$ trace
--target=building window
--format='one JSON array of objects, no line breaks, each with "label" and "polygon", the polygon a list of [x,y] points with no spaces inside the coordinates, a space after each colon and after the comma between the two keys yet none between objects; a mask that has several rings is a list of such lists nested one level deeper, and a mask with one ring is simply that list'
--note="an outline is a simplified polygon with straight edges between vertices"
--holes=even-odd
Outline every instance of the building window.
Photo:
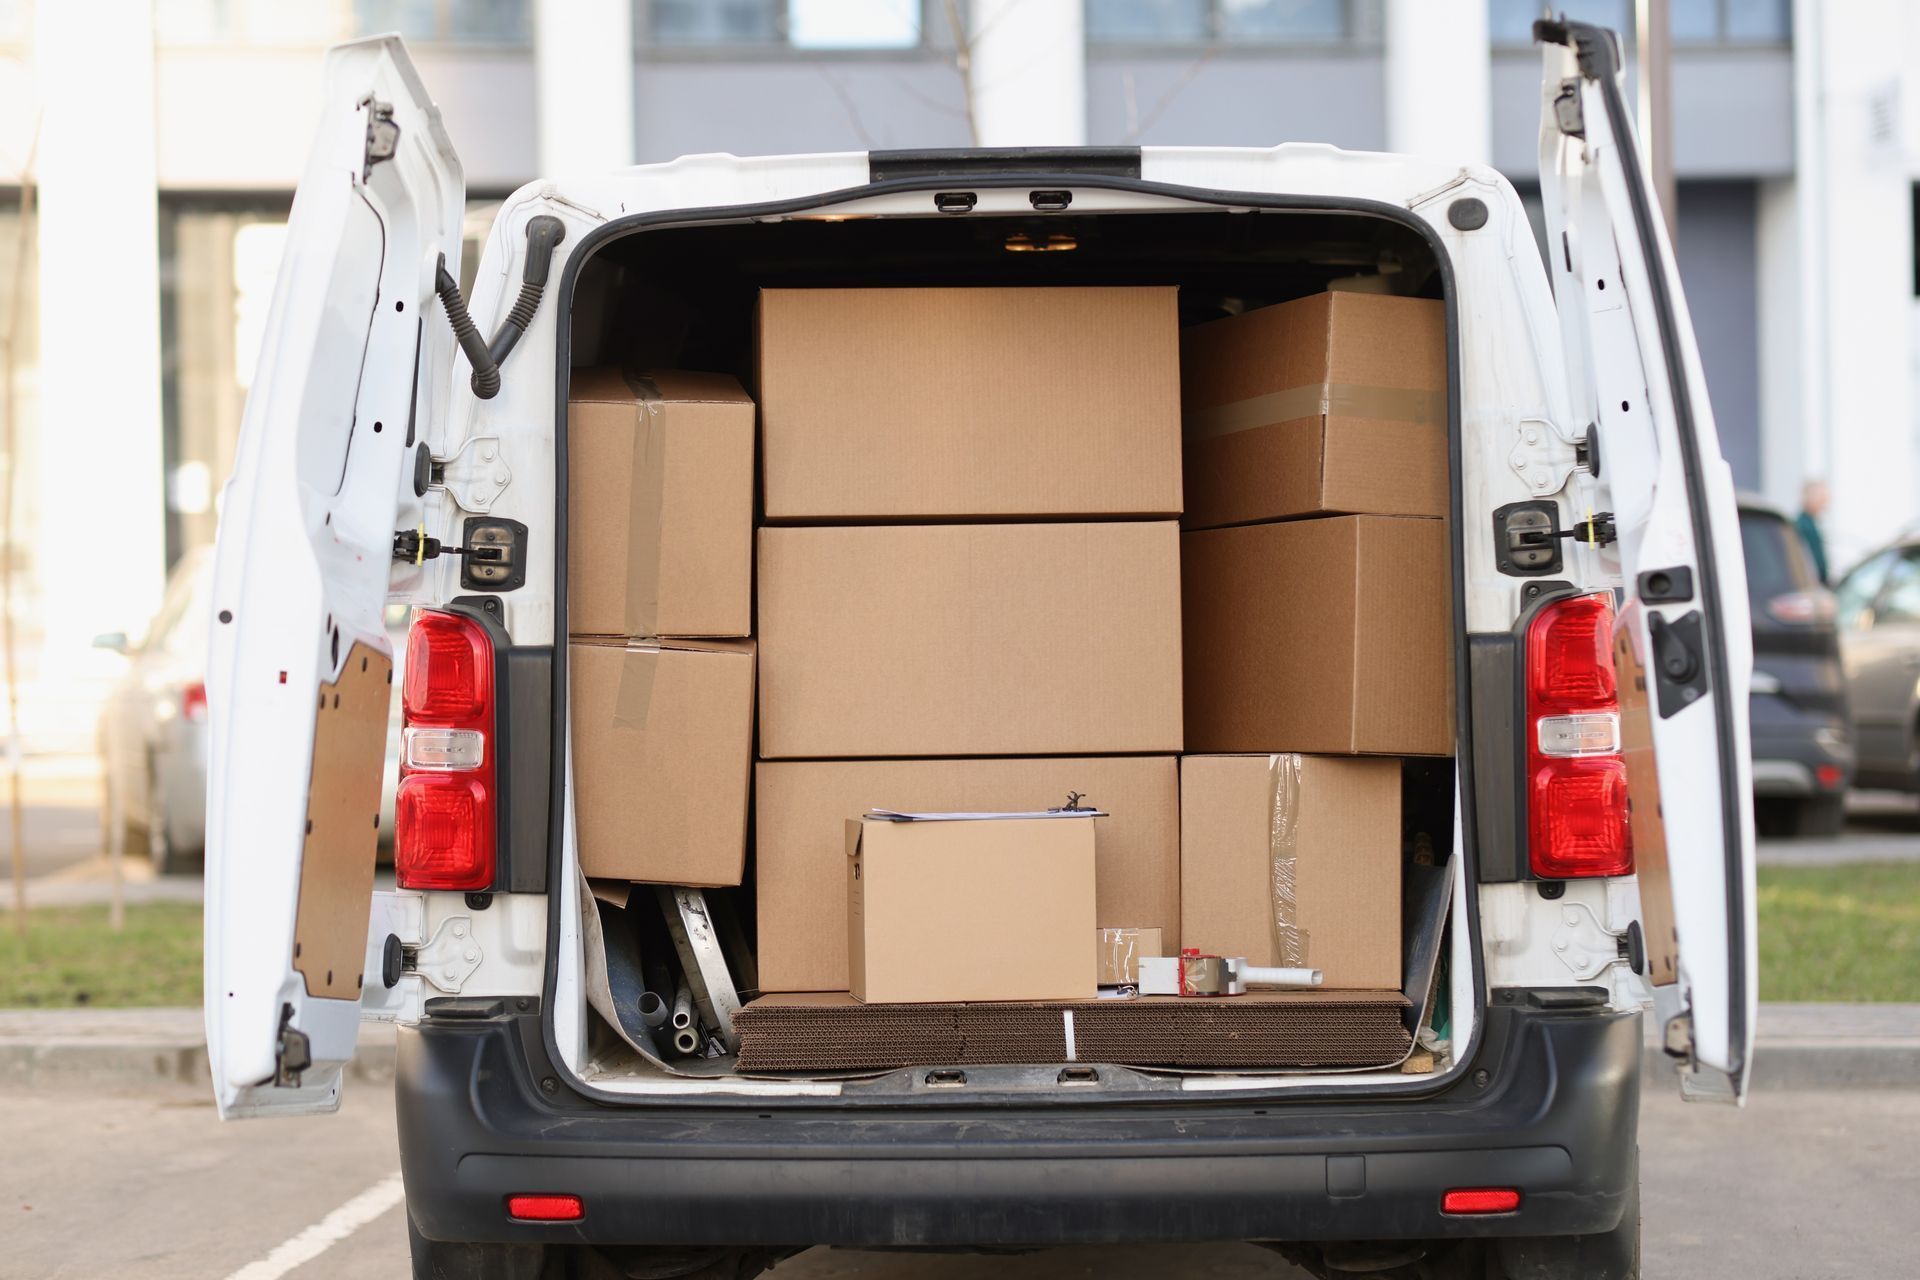
[{"label": "building window", "polygon": [[808,50],[912,49],[922,44],[925,0],[645,0],[637,27],[653,45],[680,48],[751,46]]},{"label": "building window", "polygon": [[327,45],[346,35],[338,4],[287,4],[279,0],[155,0],[154,15],[156,41],[163,45]]},{"label": "building window", "polygon": [[411,43],[521,47],[531,45],[531,0],[353,0],[354,28],[361,35],[396,32]]},{"label": "building window", "polygon": [[[1791,0],[1668,0],[1671,31],[1675,44],[1694,46],[1777,45],[1791,41]],[[1633,0],[1554,0],[1553,10],[1575,20],[1613,28],[1628,45],[1635,39],[1636,7]],[[1541,16],[1543,6],[1536,0],[1490,0],[1489,14],[1491,42],[1497,47],[1530,46],[1532,22]]]},{"label": "building window", "polygon": [[1327,45],[1378,40],[1380,23],[1379,0],[1086,0],[1086,27],[1088,42],[1114,44],[1201,44],[1226,43]]},{"label": "building window", "polygon": [[1670,0],[1672,36],[1676,43],[1728,45],[1789,43],[1791,33],[1791,0]]}]

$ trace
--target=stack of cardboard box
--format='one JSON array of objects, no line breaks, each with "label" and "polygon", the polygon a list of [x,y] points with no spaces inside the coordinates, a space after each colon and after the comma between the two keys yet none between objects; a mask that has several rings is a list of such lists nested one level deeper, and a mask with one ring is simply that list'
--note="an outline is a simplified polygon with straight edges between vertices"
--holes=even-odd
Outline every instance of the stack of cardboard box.
[{"label": "stack of cardboard box", "polygon": [[1192,327],[1181,335],[1186,497],[1182,551],[1187,755],[1182,761],[1182,938],[1184,945],[1265,965],[1312,966],[1336,989],[1400,985],[1401,767],[1397,756],[1448,755],[1452,749],[1445,328],[1441,302],[1353,292],[1328,292]]},{"label": "stack of cardboard box", "polygon": [[755,408],[736,380],[718,375],[678,373],[631,375],[605,368],[573,371],[569,405],[567,510],[572,753],[577,839],[582,871],[591,878],[697,886],[737,886],[744,870],[754,701],[751,607]]},{"label": "stack of cardboard box", "polygon": [[[843,991],[863,985],[848,963],[846,820],[877,806],[901,810],[1030,811],[1065,805],[1074,793],[1111,816],[1097,819],[1096,926],[1159,928],[1170,945],[1179,931],[1177,778],[1182,722],[1177,516],[1181,505],[1176,297],[1172,288],[962,289],[766,290],[758,317],[764,520],[758,536],[761,722],[756,811],[759,976],[767,992]],[[940,964],[936,935],[953,921],[916,914],[888,919],[887,928],[924,939],[922,964]],[[1095,994],[1095,940],[1084,925],[1071,990]],[[955,889],[1003,899],[1023,892],[1020,881],[960,876]],[[1030,973],[1045,995],[1061,995],[1060,977]]]}]

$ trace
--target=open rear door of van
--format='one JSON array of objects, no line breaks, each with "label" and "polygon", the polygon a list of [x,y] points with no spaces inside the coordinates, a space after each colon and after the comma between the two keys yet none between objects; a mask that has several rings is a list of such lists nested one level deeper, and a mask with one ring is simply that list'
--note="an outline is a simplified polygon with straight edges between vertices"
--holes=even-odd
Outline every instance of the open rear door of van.
[{"label": "open rear door of van", "polygon": [[1666,228],[1641,162],[1624,95],[1619,43],[1612,32],[1582,23],[1542,21],[1534,29],[1544,48],[1540,171],[1550,259],[1575,411],[1592,424],[1591,465],[1612,506],[1624,583],[1614,648],[1649,978],[1665,1049],[1682,1064],[1682,1094],[1737,1102],[1744,1095],[1753,1041],[1757,978],[1748,714],[1751,632],[1734,486],[1717,438],[1695,340]]},{"label": "open rear door of van", "polygon": [[464,200],[463,172],[438,115],[399,40],[391,37],[343,44],[327,54],[322,124],[299,186],[217,537],[208,691],[212,732],[207,816],[205,1014],[214,1087],[222,1116],[334,1111],[358,1032],[360,988],[380,975],[364,972],[394,654],[382,620],[403,501],[412,503],[415,448],[443,416],[451,387],[453,342],[447,321],[432,310],[439,257],[457,274]]}]

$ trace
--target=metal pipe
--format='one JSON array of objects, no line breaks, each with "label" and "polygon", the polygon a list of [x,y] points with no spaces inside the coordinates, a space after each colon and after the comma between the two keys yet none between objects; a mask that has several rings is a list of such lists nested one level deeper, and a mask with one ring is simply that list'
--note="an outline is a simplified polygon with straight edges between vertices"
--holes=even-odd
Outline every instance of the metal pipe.
[{"label": "metal pipe", "polygon": [[683,981],[676,986],[672,1007],[671,1024],[676,1031],[685,1031],[693,1028],[693,1003],[691,990],[687,982]]},{"label": "metal pipe", "polygon": [[638,1010],[645,1025],[650,1028],[658,1028],[665,1025],[669,1016],[669,1009],[664,999],[656,993],[650,990],[641,992],[638,1002]]},{"label": "metal pipe", "polygon": [[690,1056],[698,1052],[701,1046],[701,1038],[697,1029],[690,1027],[676,1030],[673,1036],[673,1044],[676,1051],[685,1056]]}]

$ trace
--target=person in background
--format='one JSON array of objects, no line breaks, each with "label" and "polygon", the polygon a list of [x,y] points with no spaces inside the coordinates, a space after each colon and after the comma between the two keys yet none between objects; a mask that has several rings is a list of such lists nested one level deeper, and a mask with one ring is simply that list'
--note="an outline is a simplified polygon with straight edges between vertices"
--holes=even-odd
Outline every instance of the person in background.
[{"label": "person in background", "polygon": [[1829,505],[1829,493],[1827,483],[1821,479],[1811,479],[1804,484],[1802,498],[1802,509],[1795,521],[1795,526],[1811,557],[1818,577],[1823,585],[1830,581],[1823,534],[1819,523]]}]

